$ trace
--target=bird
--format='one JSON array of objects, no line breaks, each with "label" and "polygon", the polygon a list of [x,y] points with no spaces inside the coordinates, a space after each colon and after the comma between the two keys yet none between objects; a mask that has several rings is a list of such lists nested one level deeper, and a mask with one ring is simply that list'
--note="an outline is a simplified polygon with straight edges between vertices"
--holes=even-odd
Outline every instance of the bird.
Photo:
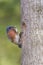
[{"label": "bird", "polygon": [[15,27],[17,26],[8,26],[6,29],[8,39],[13,43],[17,45],[18,45],[19,48],[22,48],[21,37],[23,32],[21,32],[19,33],[17,28]]}]

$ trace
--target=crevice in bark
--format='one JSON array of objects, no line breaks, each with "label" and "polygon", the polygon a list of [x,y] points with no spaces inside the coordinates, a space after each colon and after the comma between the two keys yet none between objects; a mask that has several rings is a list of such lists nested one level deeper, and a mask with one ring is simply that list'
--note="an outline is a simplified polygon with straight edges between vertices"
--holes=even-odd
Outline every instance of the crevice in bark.
[{"label": "crevice in bark", "polygon": [[22,27],[25,31],[26,27],[26,23],[24,22],[22,22]]}]

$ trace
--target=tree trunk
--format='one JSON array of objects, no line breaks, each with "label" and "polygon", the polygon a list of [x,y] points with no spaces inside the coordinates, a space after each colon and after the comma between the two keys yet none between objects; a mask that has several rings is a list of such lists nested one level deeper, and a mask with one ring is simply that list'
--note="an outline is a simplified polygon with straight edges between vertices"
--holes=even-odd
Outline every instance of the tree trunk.
[{"label": "tree trunk", "polygon": [[22,56],[21,65],[43,65],[43,0],[21,0],[21,26],[23,34],[22,37]]}]

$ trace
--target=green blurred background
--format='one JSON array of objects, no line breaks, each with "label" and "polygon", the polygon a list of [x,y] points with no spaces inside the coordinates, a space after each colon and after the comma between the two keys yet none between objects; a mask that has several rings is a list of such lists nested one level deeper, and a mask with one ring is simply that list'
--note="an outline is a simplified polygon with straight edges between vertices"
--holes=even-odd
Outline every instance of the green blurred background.
[{"label": "green blurred background", "polygon": [[0,0],[0,65],[20,65],[21,55],[21,50],[22,49],[18,48],[19,47],[11,43],[8,39],[6,34],[6,30],[7,26],[12,26],[10,25],[15,26],[18,28],[18,29],[20,33],[20,0]]}]

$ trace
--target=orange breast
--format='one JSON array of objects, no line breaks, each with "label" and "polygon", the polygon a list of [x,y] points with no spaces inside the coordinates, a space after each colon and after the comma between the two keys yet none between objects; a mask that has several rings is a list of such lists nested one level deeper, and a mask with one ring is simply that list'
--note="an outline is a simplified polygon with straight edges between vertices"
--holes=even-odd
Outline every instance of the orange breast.
[{"label": "orange breast", "polygon": [[11,38],[15,38],[16,34],[13,30],[11,30],[8,32],[8,36]]}]

